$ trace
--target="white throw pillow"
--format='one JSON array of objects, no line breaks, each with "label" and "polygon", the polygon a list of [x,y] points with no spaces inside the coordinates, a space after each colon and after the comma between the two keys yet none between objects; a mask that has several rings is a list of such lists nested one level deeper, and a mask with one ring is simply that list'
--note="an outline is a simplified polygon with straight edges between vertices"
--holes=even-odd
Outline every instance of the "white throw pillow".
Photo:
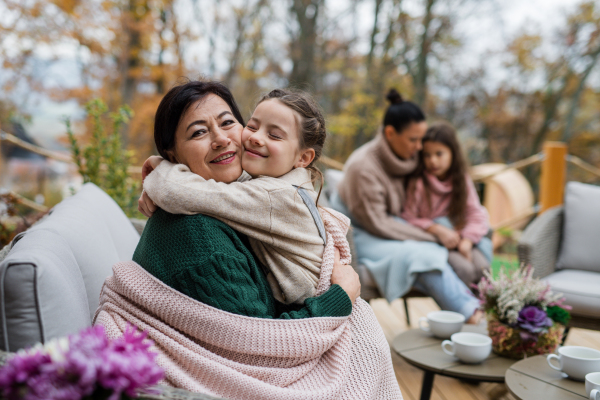
[{"label": "white throw pillow", "polygon": [[586,270],[600,272],[600,187],[576,182],[569,182],[566,187],[564,215],[563,236],[559,260],[557,264],[557,268]]}]

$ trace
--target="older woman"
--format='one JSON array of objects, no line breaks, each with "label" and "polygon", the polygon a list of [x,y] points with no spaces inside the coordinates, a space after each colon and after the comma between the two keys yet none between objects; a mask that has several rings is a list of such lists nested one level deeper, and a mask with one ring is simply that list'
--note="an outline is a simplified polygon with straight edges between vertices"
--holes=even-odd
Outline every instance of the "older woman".
[{"label": "older woman", "polygon": [[[109,337],[119,337],[130,323],[147,332],[159,353],[157,361],[165,371],[165,384],[232,399],[402,399],[393,368],[388,344],[369,305],[359,298],[360,284],[352,268],[334,260],[334,247],[338,248],[346,265],[349,261],[349,247],[340,223],[345,217],[322,214],[328,239],[323,256],[317,297],[306,299],[304,304],[291,308],[275,301],[265,276],[248,246],[245,237],[219,221],[203,215],[172,215],[157,209],[150,199],[143,195],[139,202],[140,210],[150,218],[134,255],[134,261],[116,264],[104,285],[94,323],[103,325]],[[191,82],[174,88],[165,96],[156,114],[155,143],[163,158],[184,164],[192,171],[206,179],[231,182],[243,175],[240,162],[242,118],[230,93],[223,85],[212,82]]]},{"label": "older woman", "polygon": [[408,224],[399,217],[404,197],[404,178],[416,169],[417,163],[416,155],[421,149],[421,141],[427,129],[425,116],[418,106],[402,99],[394,89],[388,96],[391,103],[385,114],[382,131],[370,142],[353,152],[345,165],[345,175],[338,187],[339,195],[333,197],[332,206],[350,217],[354,228],[353,233],[359,261],[366,266],[389,301],[404,295],[412,286],[433,297],[442,309],[458,312],[464,315],[468,322],[477,322],[479,317],[476,313],[478,302],[448,263],[448,250],[437,244],[434,235]]}]

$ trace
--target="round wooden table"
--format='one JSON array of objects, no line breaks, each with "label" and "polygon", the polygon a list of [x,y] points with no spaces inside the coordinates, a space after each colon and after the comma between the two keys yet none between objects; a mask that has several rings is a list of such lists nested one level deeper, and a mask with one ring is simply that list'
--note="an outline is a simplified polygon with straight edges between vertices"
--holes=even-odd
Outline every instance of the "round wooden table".
[{"label": "round wooden table", "polygon": [[[507,369],[518,360],[501,357],[491,353],[489,357],[480,364],[464,364],[454,357],[443,352],[441,347],[442,339],[435,338],[430,334],[418,329],[411,329],[397,336],[392,343],[392,347],[396,353],[410,364],[424,371],[424,376],[422,384],[420,400],[430,400],[434,378],[436,374],[478,382],[493,382],[504,383]],[[487,328],[483,326],[464,325],[462,332],[475,332],[487,335]]]},{"label": "round wooden table", "polygon": [[587,399],[584,382],[576,381],[566,378],[564,374],[551,368],[547,363],[546,356],[539,355],[522,360],[515,363],[507,370],[505,383],[512,394],[519,399],[524,400],[535,400],[539,399],[550,400],[578,400]]}]

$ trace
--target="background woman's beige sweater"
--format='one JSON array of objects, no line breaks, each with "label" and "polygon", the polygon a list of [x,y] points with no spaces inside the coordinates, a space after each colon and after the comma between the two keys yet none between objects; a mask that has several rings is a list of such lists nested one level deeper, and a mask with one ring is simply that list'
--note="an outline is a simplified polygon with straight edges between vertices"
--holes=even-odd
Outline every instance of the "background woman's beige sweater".
[{"label": "background woman's beige sweater", "polygon": [[316,197],[309,173],[306,169],[295,169],[280,178],[262,176],[245,182],[234,182],[229,184],[207,180],[192,172],[184,165],[162,161],[159,165],[144,181],[144,189],[157,206],[170,213],[177,214],[204,214],[216,218],[249,237],[252,248],[260,262],[268,268],[267,278],[277,300],[286,304],[295,303],[303,303],[305,299],[315,296],[317,283],[319,279],[324,243],[309,210],[293,185],[304,187],[315,201]]},{"label": "background woman's beige sweater", "polygon": [[395,155],[381,132],[374,139],[353,152],[345,165],[345,175],[338,187],[339,195],[351,214],[353,222],[371,234],[385,239],[402,240],[436,241],[434,236],[416,227],[398,221],[393,217],[400,217],[402,207],[405,197],[404,182],[405,176],[412,172],[416,167],[417,163],[416,159],[403,160]]}]

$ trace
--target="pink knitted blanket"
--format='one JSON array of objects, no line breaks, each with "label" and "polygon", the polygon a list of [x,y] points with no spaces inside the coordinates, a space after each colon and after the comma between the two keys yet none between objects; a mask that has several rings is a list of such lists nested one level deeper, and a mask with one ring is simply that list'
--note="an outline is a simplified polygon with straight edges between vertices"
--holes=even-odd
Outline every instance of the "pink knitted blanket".
[{"label": "pink knitted blanket", "polygon": [[[169,287],[148,273],[135,262],[121,262],[113,266],[114,275],[105,281],[94,323],[103,325],[111,338],[120,336],[129,322],[148,332],[159,354],[157,361],[165,371],[165,384],[228,399],[308,399],[403,399],[392,366],[389,346],[369,305],[358,297],[350,317],[334,317],[291,320],[275,320],[252,318],[229,313],[196,301]],[[326,212],[322,214],[328,235],[318,289],[319,295],[328,289],[333,266],[334,246],[340,250],[342,262],[349,263],[350,252],[341,223]],[[331,211],[340,221],[348,221],[343,215]]]}]

